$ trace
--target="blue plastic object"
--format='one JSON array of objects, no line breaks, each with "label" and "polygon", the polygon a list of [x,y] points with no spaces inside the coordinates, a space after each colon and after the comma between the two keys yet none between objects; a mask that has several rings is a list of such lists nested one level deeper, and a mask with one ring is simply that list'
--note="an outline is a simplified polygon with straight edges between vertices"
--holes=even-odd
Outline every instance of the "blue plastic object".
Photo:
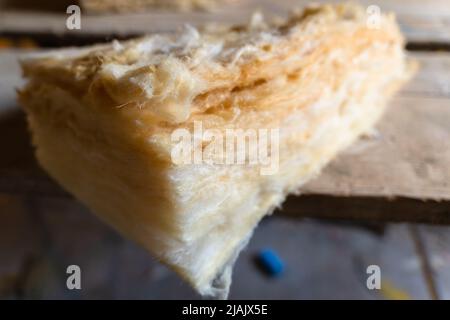
[{"label": "blue plastic object", "polygon": [[283,262],[276,253],[276,252],[270,249],[264,249],[259,252],[258,257],[258,261],[259,263],[266,273],[273,277],[279,276],[283,271],[284,269],[284,264]]}]

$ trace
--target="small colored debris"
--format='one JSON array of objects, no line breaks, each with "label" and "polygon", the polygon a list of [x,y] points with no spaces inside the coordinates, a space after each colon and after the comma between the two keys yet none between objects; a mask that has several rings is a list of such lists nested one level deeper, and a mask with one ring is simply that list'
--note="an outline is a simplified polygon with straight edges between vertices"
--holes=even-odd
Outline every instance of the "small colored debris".
[{"label": "small colored debris", "polygon": [[256,261],[259,267],[268,275],[272,277],[277,277],[283,272],[284,268],[284,264],[283,262],[274,250],[270,249],[264,249],[258,253]]},{"label": "small colored debris", "polygon": [[407,292],[397,287],[389,281],[382,281],[381,286],[381,294],[385,299],[392,300],[411,300],[412,298]]},{"label": "small colored debris", "polygon": [[0,49],[12,49],[16,48],[23,49],[33,49],[38,47],[37,43],[33,40],[30,38],[24,37],[16,39],[9,38],[5,37],[0,37]]}]

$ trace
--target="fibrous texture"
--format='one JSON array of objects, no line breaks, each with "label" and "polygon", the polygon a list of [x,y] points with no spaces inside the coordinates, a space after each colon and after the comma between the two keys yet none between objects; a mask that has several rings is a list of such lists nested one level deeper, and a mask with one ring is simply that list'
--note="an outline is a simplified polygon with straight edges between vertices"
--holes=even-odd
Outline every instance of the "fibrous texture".
[{"label": "fibrous texture", "polygon": [[[338,152],[350,144],[360,135],[369,131],[384,112],[387,100],[411,74],[403,49],[403,41],[393,15],[381,15],[378,27],[368,26],[365,11],[352,5],[314,6],[293,15],[283,23],[267,24],[257,15],[248,26],[210,28],[200,31],[189,26],[179,35],[158,34],[133,40],[80,49],[59,50],[23,60],[24,75],[30,80],[19,96],[27,113],[38,160],[55,179],[105,221],[146,248],[176,271],[202,294],[223,297],[227,295],[233,262],[260,219],[282,203],[287,194],[301,191],[301,186],[320,171]],[[268,163],[246,161],[239,163],[221,161],[220,152],[211,152],[211,135],[197,133],[212,130],[216,137],[226,136],[227,129],[247,132],[246,141],[251,139],[251,133],[264,128],[271,135],[266,144]],[[193,148],[185,152],[181,160],[176,157],[176,133],[192,133]],[[255,150],[245,146],[244,161]],[[202,157],[195,156],[195,151],[201,151]]]}]

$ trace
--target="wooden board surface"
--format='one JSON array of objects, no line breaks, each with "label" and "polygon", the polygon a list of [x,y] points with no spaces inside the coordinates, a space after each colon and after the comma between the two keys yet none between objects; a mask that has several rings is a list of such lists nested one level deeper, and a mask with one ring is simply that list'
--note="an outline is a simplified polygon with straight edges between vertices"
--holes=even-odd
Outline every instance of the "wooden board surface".
[{"label": "wooden board surface", "polygon": [[[422,67],[416,77],[392,100],[390,109],[378,126],[378,133],[371,137],[363,138],[335,159],[318,178],[307,184],[303,189],[303,197],[291,197],[284,206],[284,213],[288,215],[315,216],[327,218],[366,218],[370,220],[381,220],[437,222],[450,222],[450,125],[450,53],[435,53],[412,53],[411,57],[419,61]],[[20,71],[17,61],[21,53],[14,51],[5,51],[0,54],[0,148],[5,151],[0,160],[0,192],[14,194],[23,194],[67,196],[36,164],[30,144],[23,115],[15,100],[15,88],[21,85]],[[364,204],[374,210],[363,210]]]},{"label": "wooden board surface", "polygon": [[307,185],[303,192],[314,194],[331,194],[337,196],[369,196],[402,197],[427,200],[450,200],[450,53],[415,53],[411,57],[419,61],[421,68],[417,76],[391,101],[391,107],[378,126],[377,131],[373,137],[362,139],[344,152],[327,167],[320,177]]},{"label": "wooden board surface", "polygon": [[392,106],[378,126],[378,130],[375,137],[363,138],[344,152],[328,166],[321,176],[308,184],[304,190],[305,193],[322,194],[329,194],[343,196],[375,196],[396,197],[400,196],[419,199],[450,200],[450,99],[446,98],[415,97],[400,96],[391,101]]},{"label": "wooden board surface", "polygon": [[[20,3],[24,1],[0,1],[0,33],[39,33],[43,34],[48,33],[60,35],[79,36],[93,35],[100,36],[126,36],[158,31],[170,31],[180,27],[187,23],[196,25],[208,22],[224,22],[241,23],[246,22],[255,10],[259,10],[269,17],[283,15],[290,9],[303,6],[312,1],[302,0],[239,0],[210,12],[177,13],[164,11],[128,14],[114,14],[96,15],[82,14],[82,25],[81,30],[67,30],[66,25],[67,14],[65,12],[67,1],[58,2],[58,7],[52,11],[28,11],[20,10],[14,5],[1,7],[1,3]],[[384,12],[392,11],[396,13],[401,27],[409,42],[431,42],[446,43],[450,42],[450,2],[446,0],[411,0],[406,2],[402,0],[359,0],[364,6],[377,5]],[[336,0],[322,0],[314,2],[339,2]],[[40,2],[36,2],[35,8],[39,10]]]},{"label": "wooden board surface", "polygon": [[[384,229],[383,222],[417,222],[450,224],[449,180],[450,164],[450,53],[412,53],[423,64],[418,76],[391,102],[391,109],[379,125],[379,134],[371,139],[363,139],[333,161],[320,177],[305,186],[301,197],[290,196],[273,218],[264,219],[236,265],[231,298],[309,299],[348,298],[364,299],[433,298],[450,299],[449,254],[449,227],[393,224]],[[16,58],[22,53],[0,50],[0,180],[0,262],[0,299],[82,299],[123,298],[127,299],[198,298],[188,286],[181,284],[178,278],[164,267],[149,258],[146,252],[118,236],[99,221],[51,180],[35,163],[23,115],[15,100],[15,88],[22,84]],[[381,0],[374,4],[398,11],[402,28],[410,42],[450,44],[450,0]],[[88,18],[81,34],[137,33],[160,30],[184,23],[179,15],[166,13],[161,15],[147,14],[104,17],[100,19]],[[39,17],[32,13],[2,11],[0,5],[0,33],[11,27],[11,31],[64,33],[64,14],[50,14]],[[289,270],[282,279],[266,279],[254,269],[254,254],[271,245],[284,260]],[[65,266],[74,263],[83,267],[83,289],[81,293],[65,290]],[[383,269],[383,291],[368,291],[365,287],[365,266],[375,263]],[[239,21],[247,18],[252,10],[231,11],[228,17],[202,13],[185,16],[195,23],[219,19]],[[247,0],[248,3],[257,3],[274,13],[281,12],[294,1]],[[338,219],[340,224],[318,223],[314,221],[305,221],[299,217]],[[370,233],[344,222],[340,225],[343,219],[357,220],[355,225],[366,226]],[[281,215],[295,219],[276,219]]]},{"label": "wooden board surface", "polygon": [[[199,299],[198,295],[172,272],[150,257],[144,249],[125,239],[100,221],[85,208],[71,199],[51,198],[28,198],[0,195],[0,299]],[[418,254],[410,235],[410,226],[403,224],[394,224],[384,228],[359,228],[351,224],[342,223],[336,224],[290,219],[275,216],[264,219],[257,228],[248,246],[240,255],[233,272],[231,299],[431,299],[421,267],[422,256]],[[419,226],[418,230],[428,251],[438,293],[437,298],[450,299],[450,264],[449,243],[450,227],[438,226]],[[283,261],[287,271],[278,278],[268,277],[255,266],[255,257],[262,249],[271,247]],[[66,269],[69,264],[79,265],[82,270],[82,290],[66,290]],[[377,264],[382,270],[382,290],[368,290],[366,286],[367,265]]]}]

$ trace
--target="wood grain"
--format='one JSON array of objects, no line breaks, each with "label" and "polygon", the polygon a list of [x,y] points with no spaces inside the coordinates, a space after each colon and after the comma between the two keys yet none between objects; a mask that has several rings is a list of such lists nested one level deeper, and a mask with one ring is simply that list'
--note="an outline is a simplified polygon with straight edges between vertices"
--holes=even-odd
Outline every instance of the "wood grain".
[{"label": "wood grain", "polygon": [[[97,36],[128,36],[159,31],[172,31],[188,23],[196,25],[212,22],[224,22],[241,23],[246,22],[255,10],[259,10],[269,17],[284,15],[293,8],[303,6],[312,1],[304,0],[239,0],[210,12],[200,12],[182,13],[163,11],[155,11],[144,13],[112,14],[94,15],[82,14],[82,30],[68,30],[65,24],[67,15],[60,4],[54,11],[20,10],[15,6],[0,9],[0,33],[45,34],[52,34],[70,36],[84,36],[88,35]],[[448,0],[414,0],[405,2],[401,0],[360,0],[364,6],[377,5],[384,12],[394,11],[398,17],[399,23],[409,42],[431,42],[446,43],[450,42],[450,5]],[[314,2],[339,2],[336,0],[322,0]]]}]

